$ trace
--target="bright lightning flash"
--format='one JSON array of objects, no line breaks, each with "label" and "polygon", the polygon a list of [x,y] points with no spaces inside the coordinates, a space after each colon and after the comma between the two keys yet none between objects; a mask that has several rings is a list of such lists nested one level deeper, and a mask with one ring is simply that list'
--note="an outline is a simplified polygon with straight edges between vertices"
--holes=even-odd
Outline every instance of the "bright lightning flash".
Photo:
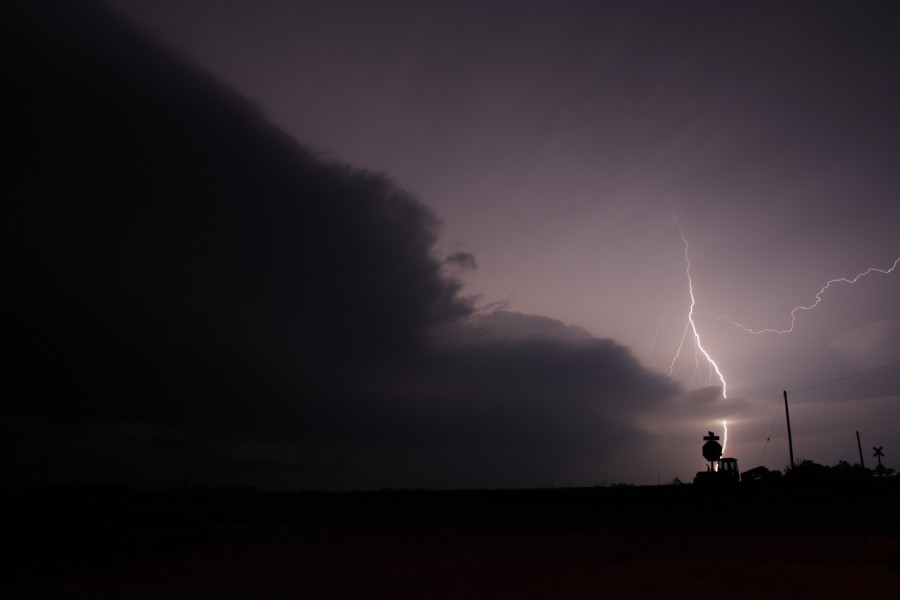
[{"label": "bright lightning flash", "polygon": [[723,374],[717,364],[703,346],[701,340],[700,336],[693,318],[694,314],[695,300],[691,276],[691,262],[689,256],[689,244],[677,220],[673,213],[673,219],[679,232],[682,241],[684,245],[684,254],[686,265],[686,272],[690,297],[691,302],[684,331],[680,343],[671,363],[666,372],[671,375],[674,370],[674,366],[679,357],[689,330],[693,333],[695,349],[701,352],[717,375],[722,385],[722,394],[723,398],[727,398],[727,384]]},{"label": "bright lightning flash", "polygon": [[723,457],[727,446],[728,430],[727,425],[727,421],[723,419],[722,423],[724,430],[722,449]]},{"label": "bright lightning flash", "polygon": [[711,315],[716,318],[726,320],[748,333],[756,335],[766,333],[785,334],[793,332],[795,325],[798,311],[810,311],[817,307],[822,301],[822,296],[829,288],[832,284],[841,283],[854,284],[861,278],[873,272],[888,274],[892,273],[900,263],[900,256],[894,262],[892,266],[886,269],[881,269],[872,267],[850,279],[846,278],[838,278],[830,280],[815,294],[815,301],[811,304],[807,306],[798,306],[792,309],[790,313],[791,318],[790,327],[782,330],[767,328],[755,330],[739,323],[727,315]]},{"label": "bright lightning flash", "polygon": [[[689,293],[691,302],[684,331],[677,350],[666,372],[671,375],[684,346],[685,340],[689,330],[693,334],[695,349],[695,376],[699,367],[698,352],[705,357],[709,365],[715,372],[721,382],[723,398],[727,398],[727,384],[724,376],[717,364],[703,346],[694,318],[695,299],[691,275],[691,268],[692,264],[689,257],[689,244],[674,214],[673,218],[684,246],[684,254]],[[790,313],[791,318],[790,327],[782,330],[769,328],[755,330],[739,323],[727,315],[711,315],[716,318],[725,320],[747,332],[756,335],[764,333],[784,334],[794,332],[798,311],[810,311],[817,307],[822,301],[823,294],[834,284],[841,283],[854,284],[860,279],[873,272],[888,274],[892,273],[900,263],[899,256],[888,269],[882,269],[871,267],[851,278],[840,278],[832,279],[825,283],[815,295],[815,301],[807,306],[798,306],[792,309]],[[723,455],[727,444],[727,438],[728,434],[727,421],[723,419],[722,424],[724,431],[722,449]]]}]

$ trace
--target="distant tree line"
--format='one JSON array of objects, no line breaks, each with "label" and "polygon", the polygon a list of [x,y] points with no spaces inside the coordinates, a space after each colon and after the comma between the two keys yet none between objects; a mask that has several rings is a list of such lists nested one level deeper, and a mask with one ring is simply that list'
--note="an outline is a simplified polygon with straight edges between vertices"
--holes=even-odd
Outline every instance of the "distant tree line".
[{"label": "distant tree line", "polygon": [[884,467],[873,469],[866,468],[859,464],[851,464],[845,461],[841,460],[834,466],[821,465],[810,460],[803,460],[793,468],[786,466],[784,470],[785,477],[798,480],[835,481],[853,481],[870,479],[874,476],[895,476],[895,469]]}]

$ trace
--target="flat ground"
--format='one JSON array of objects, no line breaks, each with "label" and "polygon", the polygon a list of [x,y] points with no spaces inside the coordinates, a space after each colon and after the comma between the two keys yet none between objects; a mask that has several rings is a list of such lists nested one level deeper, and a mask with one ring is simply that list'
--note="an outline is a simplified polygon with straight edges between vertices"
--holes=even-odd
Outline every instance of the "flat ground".
[{"label": "flat ground", "polygon": [[892,481],[880,486],[707,490],[684,487],[506,491],[261,494],[200,493],[177,495],[96,492],[7,494],[3,498],[7,530],[1,595],[5,598],[583,598],[697,598],[900,598],[900,488]]}]

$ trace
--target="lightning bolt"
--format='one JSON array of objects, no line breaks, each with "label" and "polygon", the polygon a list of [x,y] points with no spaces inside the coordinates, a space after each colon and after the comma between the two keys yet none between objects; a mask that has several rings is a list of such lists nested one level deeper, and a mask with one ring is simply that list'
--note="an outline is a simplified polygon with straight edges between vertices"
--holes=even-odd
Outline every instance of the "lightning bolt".
[{"label": "lightning bolt", "polygon": [[822,301],[822,295],[834,284],[840,283],[853,284],[863,277],[873,272],[881,273],[886,275],[892,273],[900,263],[900,257],[898,257],[888,269],[882,269],[871,267],[850,279],[844,277],[829,280],[815,295],[815,301],[811,304],[807,306],[798,306],[792,309],[790,313],[791,318],[790,327],[786,329],[774,329],[770,328],[758,329],[753,329],[742,324],[736,321],[727,315],[718,315],[707,313],[717,319],[725,320],[747,332],[756,335],[766,333],[785,334],[794,332],[798,311],[810,311],[817,307]]},{"label": "lightning bolt", "polygon": [[[689,294],[691,300],[684,331],[674,356],[666,372],[671,376],[684,347],[689,331],[693,334],[695,362],[694,379],[699,368],[699,354],[703,355],[707,362],[710,372],[710,381],[714,370],[722,386],[722,396],[727,399],[727,385],[724,375],[718,365],[703,345],[694,318],[696,302],[691,274],[692,265],[689,254],[689,244],[674,213],[672,217],[684,245],[684,255]],[[814,310],[823,300],[823,295],[834,284],[844,283],[851,285],[873,272],[890,275],[900,263],[899,256],[888,269],[871,267],[851,278],[842,277],[828,280],[815,295],[815,301],[808,306],[800,305],[790,311],[791,320],[789,329],[753,329],[738,322],[727,315],[717,315],[710,313],[702,313],[727,321],[748,333],[756,335],[765,333],[786,334],[794,331],[798,312]],[[723,455],[727,446],[728,429],[726,420],[722,420],[724,432],[722,449]]]},{"label": "lightning bolt", "polygon": [[725,450],[727,446],[728,430],[727,425],[727,421],[723,419],[722,423],[724,430],[722,449],[723,457],[725,454]]},{"label": "lightning bolt", "polygon": [[674,370],[674,366],[680,355],[689,331],[693,334],[695,349],[695,376],[699,363],[698,351],[706,358],[708,364],[715,372],[721,382],[723,398],[727,398],[727,384],[724,376],[719,367],[702,344],[700,336],[693,318],[694,314],[695,300],[691,275],[691,268],[692,264],[689,257],[689,244],[674,214],[672,216],[684,246],[684,254],[690,299],[690,306],[684,331],[677,350],[666,372],[671,375]]}]

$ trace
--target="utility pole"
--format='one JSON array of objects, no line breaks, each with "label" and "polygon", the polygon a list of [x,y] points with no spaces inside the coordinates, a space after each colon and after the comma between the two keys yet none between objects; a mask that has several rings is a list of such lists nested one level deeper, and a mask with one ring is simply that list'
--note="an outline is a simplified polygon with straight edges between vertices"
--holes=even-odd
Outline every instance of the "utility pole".
[{"label": "utility pole", "polygon": [[791,428],[788,405],[787,391],[783,391],[784,400],[788,434],[789,445],[790,461],[791,469],[793,470],[795,466],[794,463],[794,457],[792,441],[792,435]]},{"label": "utility pole", "polygon": [[856,433],[856,437],[858,445],[858,449],[861,467],[865,468],[863,454],[861,449],[861,445],[859,432],[857,429]]}]

